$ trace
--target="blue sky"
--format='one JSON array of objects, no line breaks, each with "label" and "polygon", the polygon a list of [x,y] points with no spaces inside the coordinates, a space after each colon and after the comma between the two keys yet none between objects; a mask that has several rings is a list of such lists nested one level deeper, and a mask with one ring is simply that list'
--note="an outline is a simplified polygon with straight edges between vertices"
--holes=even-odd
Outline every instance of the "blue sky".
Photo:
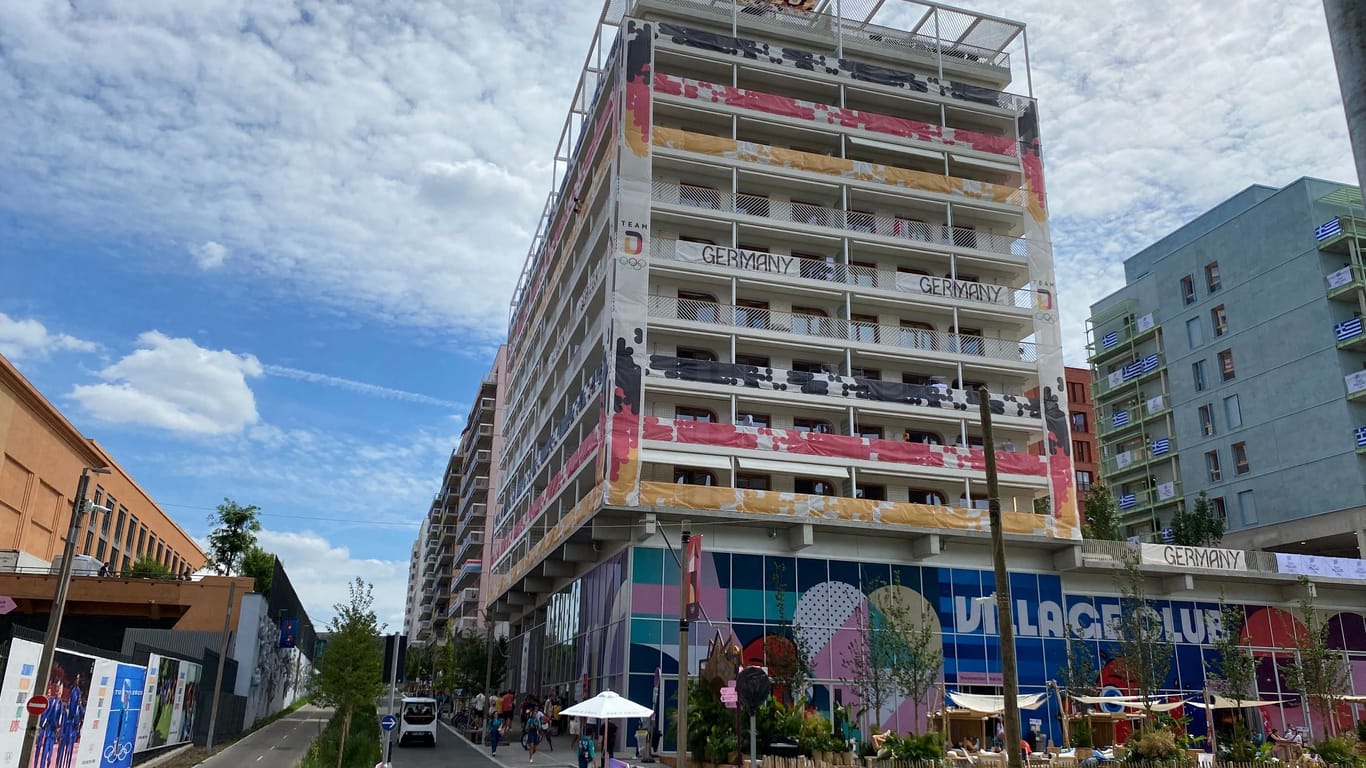
[{"label": "blue sky", "polygon": [[[375,582],[381,619],[400,626],[409,548],[463,422],[468,400],[505,331],[507,303],[551,181],[550,158],[600,4],[575,0],[515,3],[264,0],[34,0],[0,7],[0,347],[83,431],[99,440],[194,535],[207,532],[206,516],[224,496],[263,507],[263,544],[280,554],[317,622],[323,623],[355,574]],[[1053,0],[988,0],[964,6],[1026,21],[1040,114],[1068,360],[1083,362],[1081,329],[1089,304],[1122,283],[1121,259],[1250,183],[1285,184],[1304,174],[1352,182],[1352,161],[1320,0],[1110,4]]]}]

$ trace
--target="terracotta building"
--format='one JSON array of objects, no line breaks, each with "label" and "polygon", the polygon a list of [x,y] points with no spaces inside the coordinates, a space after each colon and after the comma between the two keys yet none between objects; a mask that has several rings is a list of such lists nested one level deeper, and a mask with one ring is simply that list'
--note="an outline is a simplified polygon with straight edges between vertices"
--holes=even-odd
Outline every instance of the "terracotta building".
[{"label": "terracotta building", "polygon": [[1072,454],[1078,492],[1084,495],[1100,477],[1096,439],[1095,411],[1091,388],[1091,373],[1088,368],[1065,367],[1065,378],[1072,445]]},{"label": "terracotta building", "polygon": [[109,511],[97,510],[82,521],[76,551],[110,564],[115,572],[128,568],[142,555],[150,555],[176,573],[202,568],[208,558],[194,541],[100,445],[80,433],[7,359],[0,355],[0,570],[45,569],[61,554],[68,531],[76,486],[83,467],[107,467],[111,473],[92,476],[88,498]]}]

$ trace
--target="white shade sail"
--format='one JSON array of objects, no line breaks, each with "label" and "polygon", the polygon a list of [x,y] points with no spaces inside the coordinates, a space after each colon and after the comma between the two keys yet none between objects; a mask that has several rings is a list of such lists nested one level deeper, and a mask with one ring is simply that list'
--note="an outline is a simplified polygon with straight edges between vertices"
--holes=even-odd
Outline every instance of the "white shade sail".
[{"label": "white shade sail", "polygon": [[679,466],[729,470],[731,466],[729,457],[723,455],[683,452],[648,448],[640,449],[640,460],[644,462]]},{"label": "white shade sail", "polygon": [[[958,706],[971,711],[987,714],[999,714],[1003,712],[1005,707],[1005,701],[1003,696],[968,694],[956,692],[948,692],[948,698]],[[1017,700],[1019,708],[1023,710],[1029,710],[1036,709],[1044,703],[1047,694],[1043,693],[1020,695]]]},{"label": "white shade sail", "polygon": [[848,478],[849,472],[847,468],[835,466],[787,461],[780,461],[739,457],[740,468],[796,475],[835,478]]},{"label": "white shade sail", "polygon": [[1190,705],[1203,709],[1235,709],[1251,707],[1261,707],[1277,705],[1292,701],[1288,699],[1278,700],[1243,700],[1227,698],[1217,694],[1211,694],[1211,704],[1193,701]]},{"label": "white shade sail", "polygon": [[1074,701],[1087,704],[1107,704],[1122,703],[1128,701],[1139,701],[1143,697],[1135,695],[1125,695],[1121,696],[1070,696]]},{"label": "white shade sail", "polygon": [[604,719],[641,718],[654,716],[654,711],[647,707],[640,705],[609,690],[605,690],[592,698],[562,710],[560,714],[575,717],[590,717]]}]

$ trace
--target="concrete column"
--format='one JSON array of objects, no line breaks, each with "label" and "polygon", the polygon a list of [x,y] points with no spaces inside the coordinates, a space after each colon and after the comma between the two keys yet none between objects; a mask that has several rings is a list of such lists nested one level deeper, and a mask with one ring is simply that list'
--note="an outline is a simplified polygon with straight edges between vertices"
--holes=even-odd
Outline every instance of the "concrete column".
[{"label": "concrete column", "polygon": [[1358,185],[1366,186],[1366,4],[1356,0],[1324,0],[1325,13],[1349,130],[1358,176]]},{"label": "concrete column", "polygon": [[1356,535],[1358,547],[1358,558],[1362,559],[1366,559],[1366,529],[1358,528],[1356,532]]}]

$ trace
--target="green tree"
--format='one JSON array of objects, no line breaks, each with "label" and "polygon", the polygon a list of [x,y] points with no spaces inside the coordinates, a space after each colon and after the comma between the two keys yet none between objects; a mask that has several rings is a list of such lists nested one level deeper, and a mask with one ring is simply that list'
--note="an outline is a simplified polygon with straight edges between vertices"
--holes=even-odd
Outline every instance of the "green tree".
[{"label": "green tree", "polygon": [[260,594],[269,595],[271,588],[276,557],[271,553],[266,551],[257,545],[253,545],[243,558],[241,569],[241,574],[254,578],[254,591]]},{"label": "green tree", "polygon": [[1101,483],[1094,483],[1085,498],[1084,507],[1083,537],[1087,539],[1118,541],[1123,540],[1119,514],[1109,488]]},{"label": "green tree", "polygon": [[[900,689],[893,669],[899,654],[898,640],[881,611],[869,599],[858,610],[859,621],[842,662],[847,677],[841,677],[842,682],[854,689],[860,700],[860,720],[864,733],[871,733],[881,725],[880,718],[886,704],[895,699]],[[875,593],[880,585],[872,583],[870,590]]]},{"label": "green tree", "polygon": [[777,631],[764,637],[764,656],[773,685],[783,690],[783,703],[790,706],[801,697],[811,679],[810,648],[800,626],[794,621],[789,620],[787,608],[787,592],[784,586],[785,565],[777,562],[772,569],[771,578],[778,619]]},{"label": "green tree", "polygon": [[1116,576],[1121,597],[1120,614],[1112,623],[1111,632],[1117,639],[1122,663],[1121,672],[1132,691],[1143,698],[1146,722],[1153,722],[1153,714],[1150,703],[1165,682],[1172,663],[1173,649],[1165,634],[1162,619],[1146,595],[1145,577],[1141,570],[1138,549],[1127,549],[1124,554],[1121,568]]},{"label": "green tree", "polygon": [[[890,595],[888,599],[880,600],[878,606],[890,629],[895,657],[892,669],[892,676],[898,689],[912,698],[915,727],[919,728],[925,725],[921,718],[920,704],[936,686],[943,668],[943,645],[936,616],[927,603],[921,602],[919,611],[914,611],[900,597],[907,593],[898,589],[886,594]],[[894,578],[894,583],[899,586],[899,579]]]},{"label": "green tree", "polygon": [[1187,546],[1206,547],[1217,546],[1221,540],[1225,530],[1224,521],[1214,514],[1212,506],[1205,492],[1201,490],[1190,512],[1183,509],[1175,514],[1170,522],[1175,544]]},{"label": "green tree", "polygon": [[172,575],[171,569],[150,555],[144,555],[135,561],[125,575],[129,577],[142,578],[167,578]]},{"label": "green tree", "polygon": [[259,509],[256,505],[241,506],[226,497],[223,504],[218,505],[214,514],[209,517],[209,521],[216,526],[209,534],[210,564],[222,575],[233,575],[240,572],[241,562],[256,544],[256,533],[262,529],[258,518]]},{"label": "green tree", "polygon": [[[1233,700],[1250,700],[1255,698],[1256,666],[1250,647],[1241,644],[1242,632],[1246,617],[1242,607],[1227,605],[1221,593],[1220,632],[1212,640],[1211,644],[1218,657],[1206,674],[1212,690]],[[1257,758],[1258,750],[1245,718],[1240,714],[1234,718],[1232,734],[1218,744],[1221,754],[1226,752],[1233,762],[1252,762]]]},{"label": "green tree", "polygon": [[358,577],[348,586],[349,598],[347,602],[334,605],[335,614],[329,623],[330,637],[326,652],[314,667],[313,688],[320,703],[333,707],[342,718],[340,726],[341,742],[338,752],[338,768],[341,768],[341,757],[345,750],[345,739],[351,728],[351,721],[356,712],[374,704],[382,690],[383,647],[379,637],[381,629],[373,607],[373,587]]},{"label": "green tree", "polygon": [[[1078,719],[1074,714],[1072,697],[1086,697],[1098,695],[1099,689],[1099,679],[1095,656],[1090,646],[1073,628],[1069,626],[1066,641],[1066,655],[1064,664],[1057,669],[1055,683],[1061,689],[1064,711],[1068,713],[1068,719],[1064,722],[1065,730],[1065,740],[1071,744],[1081,746],[1074,742],[1071,735],[1072,721]],[[1082,728],[1087,727],[1083,721]]]},{"label": "green tree", "polygon": [[1327,618],[1316,609],[1314,586],[1307,576],[1300,575],[1299,580],[1302,591],[1298,604],[1297,614],[1305,630],[1297,636],[1295,641],[1299,664],[1288,664],[1283,667],[1291,687],[1304,693],[1308,700],[1309,708],[1320,717],[1323,737],[1329,736],[1331,719],[1338,701],[1350,691],[1350,672],[1343,654],[1328,646]]}]

